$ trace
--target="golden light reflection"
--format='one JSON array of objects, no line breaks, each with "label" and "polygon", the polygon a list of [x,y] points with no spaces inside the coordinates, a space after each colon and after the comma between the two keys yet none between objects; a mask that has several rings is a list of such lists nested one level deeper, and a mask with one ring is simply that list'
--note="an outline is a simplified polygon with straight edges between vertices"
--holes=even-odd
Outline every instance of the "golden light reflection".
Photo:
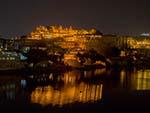
[{"label": "golden light reflection", "polygon": [[103,69],[97,69],[94,71],[94,75],[100,75],[105,73],[106,72],[106,68],[101,68]]},{"label": "golden light reflection", "polygon": [[52,86],[38,87],[32,92],[31,97],[31,101],[32,103],[36,103],[40,104],[44,106],[49,105],[53,105],[53,106],[57,105],[61,106],[67,104],[77,102],[85,103],[87,102],[91,102],[99,100],[101,100],[102,96],[102,92],[103,86],[102,84],[87,84],[83,82],[79,84],[74,84],[73,86],[67,85],[66,85],[60,90],[55,90]]},{"label": "golden light reflection", "polygon": [[124,84],[126,75],[125,69],[124,71],[123,69],[120,73],[120,81],[122,85]]},{"label": "golden light reflection", "polygon": [[70,71],[66,73],[64,73],[64,77],[62,79],[66,85],[71,84],[73,85],[76,84],[76,83],[80,78],[81,75],[79,71]]},{"label": "golden light reflection", "polygon": [[135,72],[132,77],[132,88],[136,90],[150,90],[150,70],[140,70],[136,72]]},{"label": "golden light reflection", "polygon": [[150,90],[150,71],[138,71],[138,74],[136,80],[137,78],[137,85],[136,89],[139,90]]}]

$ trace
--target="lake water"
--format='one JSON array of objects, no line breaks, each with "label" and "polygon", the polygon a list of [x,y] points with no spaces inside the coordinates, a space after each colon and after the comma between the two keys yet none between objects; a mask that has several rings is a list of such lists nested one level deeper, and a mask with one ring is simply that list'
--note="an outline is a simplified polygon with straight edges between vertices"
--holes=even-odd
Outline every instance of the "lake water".
[{"label": "lake water", "polygon": [[63,112],[68,113],[84,112],[88,113],[99,112],[119,112],[117,113],[124,112],[141,112],[141,113],[150,111],[149,102],[150,104],[150,70],[137,70],[135,69],[131,71],[123,70],[115,70],[98,69],[94,70],[89,70],[85,71],[81,70],[73,70],[63,73],[56,73],[28,75],[0,75],[0,112],[4,113],[7,112],[16,112],[25,113],[29,112],[34,113],[51,113],[56,112],[54,113],[60,112],[59,113]]}]

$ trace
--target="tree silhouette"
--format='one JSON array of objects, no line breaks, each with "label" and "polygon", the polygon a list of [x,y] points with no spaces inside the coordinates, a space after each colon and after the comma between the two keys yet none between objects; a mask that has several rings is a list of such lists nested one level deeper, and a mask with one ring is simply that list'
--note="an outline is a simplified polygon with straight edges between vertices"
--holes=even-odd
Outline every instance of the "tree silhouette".
[{"label": "tree silhouette", "polygon": [[27,54],[27,59],[28,57],[27,62],[29,63],[33,63],[34,65],[39,62],[41,61],[48,60],[47,52],[39,49],[31,49]]},{"label": "tree silhouette", "polygon": [[118,48],[114,46],[113,47],[109,47],[109,48],[106,52],[106,54],[109,58],[114,57],[119,57],[121,52],[122,51]]},{"label": "tree silhouette", "polygon": [[93,49],[90,50],[83,53],[84,54],[78,53],[76,56],[79,58],[80,62],[80,63],[84,63],[87,59],[89,59],[93,62],[90,63],[95,63],[97,61],[101,61],[106,62],[106,58],[102,55],[98,53],[98,52]]}]

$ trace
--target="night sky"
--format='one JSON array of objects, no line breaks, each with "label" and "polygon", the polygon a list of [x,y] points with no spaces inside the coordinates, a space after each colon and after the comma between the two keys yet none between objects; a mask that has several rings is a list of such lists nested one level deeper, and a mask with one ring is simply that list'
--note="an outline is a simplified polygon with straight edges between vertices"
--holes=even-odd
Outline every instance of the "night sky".
[{"label": "night sky", "polygon": [[150,5],[149,0],[0,0],[0,33],[5,37],[13,36],[17,35],[17,36],[29,34],[36,26],[41,25],[57,25],[70,26],[70,25],[76,28],[95,28],[99,30],[105,34],[109,34],[114,33],[112,34],[134,35],[138,35],[142,33],[143,32],[150,32]]}]

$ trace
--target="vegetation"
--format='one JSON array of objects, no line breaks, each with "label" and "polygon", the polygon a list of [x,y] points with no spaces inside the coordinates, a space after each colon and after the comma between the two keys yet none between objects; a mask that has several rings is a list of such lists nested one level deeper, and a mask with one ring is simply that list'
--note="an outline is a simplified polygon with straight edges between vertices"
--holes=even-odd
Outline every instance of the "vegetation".
[{"label": "vegetation", "polygon": [[55,63],[61,62],[64,56],[65,50],[66,49],[64,49],[59,46],[53,45],[52,44],[45,50],[35,48],[37,49],[30,49],[26,55],[28,59],[27,60],[28,63],[33,63],[33,65],[34,65],[42,61],[49,61],[49,60]]},{"label": "vegetation", "polygon": [[102,55],[98,53],[98,52],[93,49],[90,50],[82,54],[80,53],[77,54],[77,56],[79,59],[81,64],[85,63],[86,60],[90,59],[92,64],[93,64],[97,61],[101,61],[105,62],[106,60],[106,58]]},{"label": "vegetation", "polygon": [[29,52],[27,54],[28,59],[27,60],[28,63],[33,63],[34,65],[41,61],[48,60],[48,57],[47,52],[39,49],[33,49],[29,50]]}]

